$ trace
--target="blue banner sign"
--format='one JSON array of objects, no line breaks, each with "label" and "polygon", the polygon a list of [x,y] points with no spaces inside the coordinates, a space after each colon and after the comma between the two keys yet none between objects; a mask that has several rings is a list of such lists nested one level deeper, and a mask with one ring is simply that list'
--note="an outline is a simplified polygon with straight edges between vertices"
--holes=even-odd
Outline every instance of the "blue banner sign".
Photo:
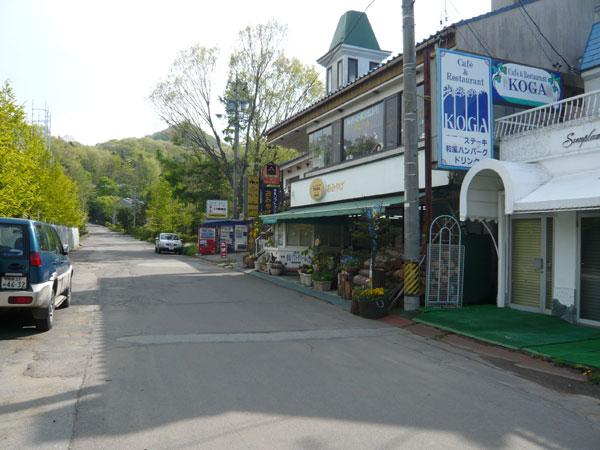
[{"label": "blue banner sign", "polygon": [[493,102],[497,104],[513,104],[534,107],[552,103],[562,99],[562,82],[560,73],[543,69],[497,60],[493,60],[492,71]]},{"label": "blue banner sign", "polygon": [[437,54],[438,74],[438,125],[439,156],[438,167],[446,169],[458,169],[467,170],[478,161],[493,157],[493,118],[491,96],[491,58],[443,49],[440,49]]}]

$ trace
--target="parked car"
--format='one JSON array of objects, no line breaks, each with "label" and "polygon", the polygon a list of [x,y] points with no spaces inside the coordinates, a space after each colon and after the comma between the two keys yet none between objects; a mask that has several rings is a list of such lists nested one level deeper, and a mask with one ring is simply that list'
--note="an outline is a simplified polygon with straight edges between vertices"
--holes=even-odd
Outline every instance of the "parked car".
[{"label": "parked car", "polygon": [[160,233],[160,235],[155,238],[155,252],[160,254],[164,251],[174,252],[179,254],[183,254],[183,243],[179,236],[175,234],[171,233]]},{"label": "parked car", "polygon": [[66,308],[71,304],[71,288],[73,273],[73,267],[68,257],[69,249],[68,245],[63,245],[56,229],[53,225],[25,219],[0,218],[0,312],[17,311],[24,311],[31,315],[38,331],[47,331],[53,327],[55,309],[61,307]]}]

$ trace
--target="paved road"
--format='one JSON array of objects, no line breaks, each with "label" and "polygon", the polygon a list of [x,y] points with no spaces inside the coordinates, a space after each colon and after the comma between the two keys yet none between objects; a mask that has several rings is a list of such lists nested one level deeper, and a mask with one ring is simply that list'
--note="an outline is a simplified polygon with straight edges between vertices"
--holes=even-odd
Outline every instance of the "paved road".
[{"label": "paved road", "polygon": [[164,448],[254,449],[479,448],[507,448],[600,449],[600,401],[589,397],[555,392],[491,365],[473,355],[433,340],[428,340],[376,321],[360,319],[335,307],[244,274],[227,271],[190,257],[153,254],[153,246],[109,232],[102,227],[93,227],[81,250],[73,254],[75,265],[74,306],[57,312],[56,328],[44,335],[18,328],[1,329],[0,354],[0,448],[103,448],[155,449]]}]

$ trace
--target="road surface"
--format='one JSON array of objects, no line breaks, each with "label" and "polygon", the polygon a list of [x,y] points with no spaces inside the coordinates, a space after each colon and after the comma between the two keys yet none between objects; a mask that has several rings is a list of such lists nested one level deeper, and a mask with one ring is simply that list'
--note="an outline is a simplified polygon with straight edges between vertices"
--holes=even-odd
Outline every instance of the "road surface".
[{"label": "road surface", "polygon": [[495,366],[470,353],[380,322],[358,318],[336,307],[239,272],[230,271],[186,256],[154,254],[153,246],[93,225],[83,247],[72,255],[75,267],[73,307],[57,311],[54,330],[39,335],[30,329],[4,326],[0,331],[0,418],[0,448],[145,449],[201,448],[214,449],[276,449],[507,448],[600,449],[600,399],[554,391]]}]

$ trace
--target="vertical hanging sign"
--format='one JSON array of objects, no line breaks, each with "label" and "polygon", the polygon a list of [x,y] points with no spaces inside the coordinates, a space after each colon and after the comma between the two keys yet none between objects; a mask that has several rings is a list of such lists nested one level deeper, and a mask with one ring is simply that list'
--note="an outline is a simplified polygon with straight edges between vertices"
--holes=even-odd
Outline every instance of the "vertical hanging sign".
[{"label": "vertical hanging sign", "polygon": [[467,170],[478,161],[493,157],[493,117],[491,95],[491,58],[449,50],[440,49],[437,56],[438,72],[438,116],[439,168]]}]

